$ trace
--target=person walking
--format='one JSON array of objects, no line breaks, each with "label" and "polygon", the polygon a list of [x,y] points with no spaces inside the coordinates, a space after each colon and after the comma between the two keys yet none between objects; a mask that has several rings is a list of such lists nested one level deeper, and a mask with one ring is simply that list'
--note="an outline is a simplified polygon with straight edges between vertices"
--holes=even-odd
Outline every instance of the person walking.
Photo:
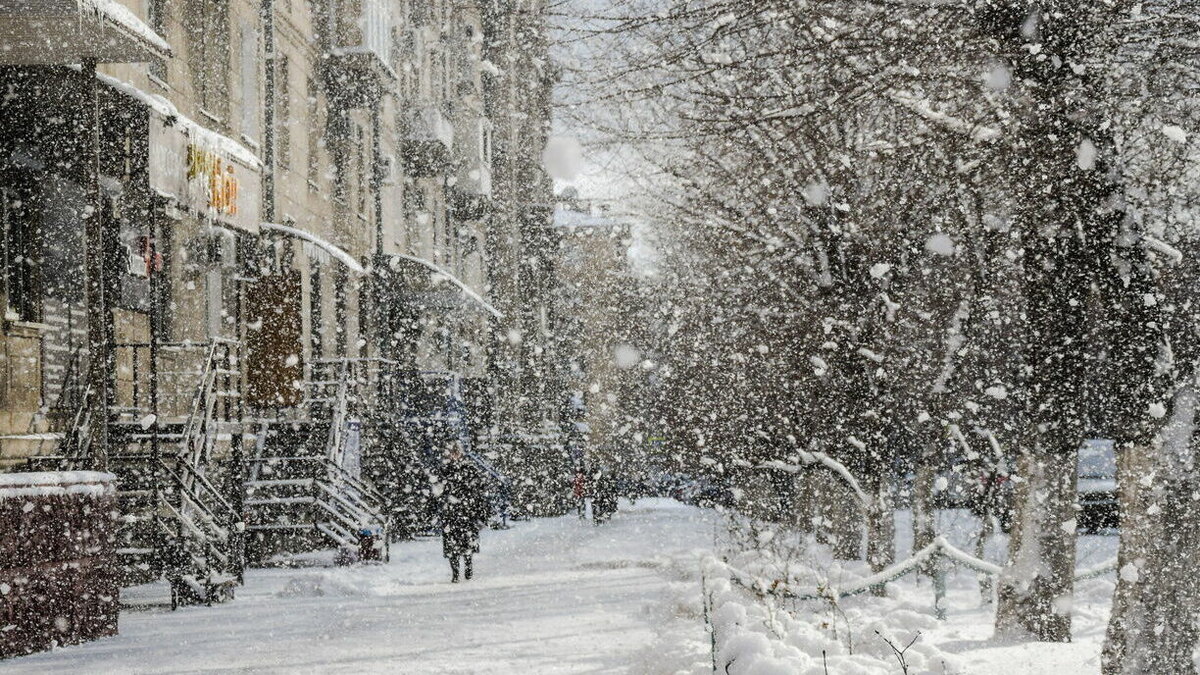
[{"label": "person walking", "polygon": [[582,519],[586,517],[586,479],[583,467],[578,467],[573,480],[573,495],[576,502],[579,518]]},{"label": "person walking", "polygon": [[460,578],[460,560],[462,564],[462,575],[467,581],[473,577],[473,555],[479,551],[480,531],[487,519],[488,513],[481,474],[466,457],[461,447],[456,444],[450,447],[442,473],[441,514],[443,546],[443,554],[449,561],[452,574],[451,583],[457,583]]},{"label": "person walking", "polygon": [[601,467],[596,473],[592,481],[592,512],[594,524],[598,525],[608,521],[611,516],[617,509],[617,487],[615,479],[608,467]]}]

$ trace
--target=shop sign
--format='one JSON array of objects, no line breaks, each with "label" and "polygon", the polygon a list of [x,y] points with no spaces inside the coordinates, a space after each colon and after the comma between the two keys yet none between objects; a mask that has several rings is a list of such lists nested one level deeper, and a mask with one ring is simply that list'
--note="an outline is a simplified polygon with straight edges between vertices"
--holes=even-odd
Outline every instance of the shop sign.
[{"label": "shop sign", "polygon": [[223,151],[219,144],[206,143],[211,132],[198,133],[183,124],[169,123],[153,114],[150,121],[150,147],[149,168],[151,188],[175,199],[180,207],[242,230],[256,232],[258,228],[261,188],[258,170]]},{"label": "shop sign", "polygon": [[217,214],[235,216],[238,211],[238,180],[233,163],[222,158],[217,152],[203,148],[193,143],[189,143],[186,148],[187,179],[190,183],[200,181],[200,188],[207,194],[207,207]]}]

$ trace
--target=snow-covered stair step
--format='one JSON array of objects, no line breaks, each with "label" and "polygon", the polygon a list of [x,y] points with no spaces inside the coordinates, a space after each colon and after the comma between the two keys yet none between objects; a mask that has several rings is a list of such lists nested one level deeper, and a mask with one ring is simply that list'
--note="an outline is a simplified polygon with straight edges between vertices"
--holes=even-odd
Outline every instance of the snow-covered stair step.
[{"label": "snow-covered stair step", "polygon": [[356,545],[355,541],[351,539],[347,533],[337,531],[336,527],[329,523],[316,523],[316,528],[338,544],[344,547],[352,547]]}]

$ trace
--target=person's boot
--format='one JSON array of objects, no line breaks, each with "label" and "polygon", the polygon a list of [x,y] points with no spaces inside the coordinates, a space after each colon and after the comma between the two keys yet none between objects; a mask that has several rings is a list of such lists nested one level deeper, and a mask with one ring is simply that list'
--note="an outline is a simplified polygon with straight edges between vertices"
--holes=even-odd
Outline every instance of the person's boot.
[{"label": "person's boot", "polygon": [[458,557],[456,556],[450,559],[450,563],[452,574],[451,582],[455,583],[459,582],[459,566]]},{"label": "person's boot", "polygon": [[464,575],[466,580],[471,580],[473,575],[473,561],[471,556],[464,556]]}]

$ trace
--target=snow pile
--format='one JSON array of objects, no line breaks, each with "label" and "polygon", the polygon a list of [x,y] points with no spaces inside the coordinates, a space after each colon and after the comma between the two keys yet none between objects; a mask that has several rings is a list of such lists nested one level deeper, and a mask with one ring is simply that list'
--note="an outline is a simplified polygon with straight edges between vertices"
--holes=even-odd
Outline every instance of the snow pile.
[{"label": "snow pile", "polygon": [[801,602],[785,606],[771,595],[757,596],[732,581],[733,570],[725,563],[709,556],[702,562],[717,671],[740,675],[807,674],[820,675],[825,672],[871,675],[897,672],[899,663],[892,645],[904,652],[904,659],[911,672],[956,672],[959,668],[955,658],[920,638],[938,627],[938,622],[926,611],[922,612],[896,597],[873,599],[863,607],[843,608],[834,603]]},{"label": "snow pile", "polygon": [[398,595],[415,585],[411,582],[406,582],[403,578],[380,574],[376,565],[355,566],[311,571],[292,576],[275,595],[281,598],[306,598],[329,597],[354,598],[384,598]]},{"label": "snow pile", "polygon": [[168,99],[160,95],[143,91],[132,84],[109,75],[97,72],[95,77],[107,86],[124,94],[145,105],[166,120],[181,128],[195,144],[207,148],[234,159],[256,171],[262,168],[261,161],[255,153],[237,141],[203,125],[186,116]]},{"label": "snow pile", "polygon": [[102,496],[113,492],[115,477],[108,473],[88,471],[67,471],[65,472],[17,472],[0,474],[0,498],[10,499],[70,495]]}]

